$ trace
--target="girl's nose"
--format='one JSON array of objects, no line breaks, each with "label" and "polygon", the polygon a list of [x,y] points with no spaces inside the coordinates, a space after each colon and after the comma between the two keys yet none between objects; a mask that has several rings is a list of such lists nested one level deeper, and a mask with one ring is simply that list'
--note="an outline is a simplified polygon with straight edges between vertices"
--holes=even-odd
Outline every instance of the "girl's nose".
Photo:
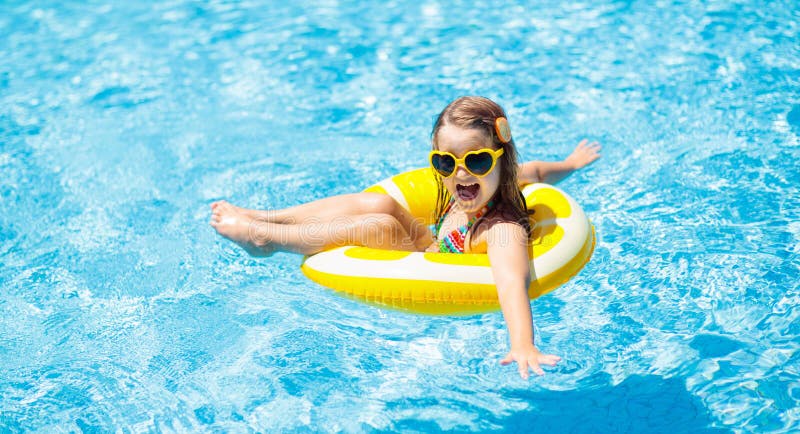
[{"label": "girl's nose", "polygon": [[470,174],[462,164],[458,164],[456,168],[456,171],[455,176],[460,177],[469,176]]}]

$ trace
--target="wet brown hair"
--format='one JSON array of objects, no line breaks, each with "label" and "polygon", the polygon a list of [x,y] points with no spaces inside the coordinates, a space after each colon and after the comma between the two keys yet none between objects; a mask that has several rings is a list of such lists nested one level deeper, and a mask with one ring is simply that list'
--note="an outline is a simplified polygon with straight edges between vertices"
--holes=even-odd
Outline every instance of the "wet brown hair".
[{"label": "wet brown hair", "polygon": [[[444,108],[437,118],[431,134],[433,150],[438,150],[437,137],[438,133],[443,126],[450,125],[461,128],[477,129],[482,131],[492,139],[492,144],[494,149],[504,148],[504,152],[498,162],[498,166],[494,170],[500,170],[500,184],[494,197],[495,207],[491,214],[498,213],[501,218],[518,223],[524,227],[530,237],[531,231],[529,216],[524,197],[519,189],[518,180],[518,157],[513,137],[509,142],[503,143],[497,136],[495,129],[495,120],[499,117],[506,117],[504,110],[496,103],[486,97],[472,96],[464,96],[453,101]],[[450,194],[444,186],[441,176],[437,172],[433,171],[437,179],[438,189],[436,206],[435,223],[440,220],[450,199]],[[473,228],[482,222],[479,221]]]}]

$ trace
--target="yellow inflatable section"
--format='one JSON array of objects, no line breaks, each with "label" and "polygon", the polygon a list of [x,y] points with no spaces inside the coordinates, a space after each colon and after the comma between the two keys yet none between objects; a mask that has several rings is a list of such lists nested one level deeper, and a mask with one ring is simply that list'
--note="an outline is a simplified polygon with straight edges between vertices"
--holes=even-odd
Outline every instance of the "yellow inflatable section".
[{"label": "yellow inflatable section", "polygon": [[[352,246],[345,246],[316,254],[305,259],[301,269],[308,278],[320,284],[365,302],[422,314],[445,315],[464,315],[489,312],[500,308],[487,254],[464,254],[391,251]],[[556,187],[545,184],[530,184],[522,189],[529,209],[535,210],[531,220],[533,231],[530,247],[531,271],[530,298],[536,298],[553,290],[577,274],[590,259],[595,245],[594,229],[582,210],[572,198]],[[432,225],[435,215],[436,181],[430,167],[400,174],[376,184],[364,191],[389,194],[414,216]]]}]

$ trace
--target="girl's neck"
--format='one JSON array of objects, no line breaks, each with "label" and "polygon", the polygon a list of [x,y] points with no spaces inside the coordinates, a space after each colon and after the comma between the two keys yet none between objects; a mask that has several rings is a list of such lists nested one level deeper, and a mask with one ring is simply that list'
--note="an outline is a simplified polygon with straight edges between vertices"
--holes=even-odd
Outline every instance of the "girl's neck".
[{"label": "girl's neck", "polygon": [[473,219],[476,215],[478,215],[481,211],[486,205],[485,203],[480,209],[473,211],[469,212],[464,210],[459,206],[457,206],[457,210],[465,214],[466,218],[469,220]]},{"label": "girl's neck", "polygon": [[496,205],[496,194],[486,202],[476,209],[472,211],[468,211],[464,210],[462,206],[454,199],[456,198],[451,198],[454,202],[449,209],[454,210],[465,214],[468,220],[470,220],[477,216],[486,212],[488,208],[493,208],[494,205]]},{"label": "girl's neck", "polygon": [[493,207],[494,201],[495,200],[491,199],[489,201],[483,204],[477,209],[472,211],[468,211],[464,210],[460,204],[456,202],[452,205],[451,209],[463,213],[466,217],[468,221],[471,220],[480,215],[483,215],[488,209]]}]

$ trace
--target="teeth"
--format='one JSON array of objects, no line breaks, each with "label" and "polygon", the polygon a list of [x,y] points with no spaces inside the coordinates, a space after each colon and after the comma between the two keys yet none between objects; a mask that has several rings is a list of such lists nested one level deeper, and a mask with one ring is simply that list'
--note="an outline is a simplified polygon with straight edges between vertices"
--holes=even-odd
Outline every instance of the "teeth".
[{"label": "teeth", "polygon": [[477,196],[480,187],[478,183],[467,185],[457,184],[457,191],[459,196],[463,198],[471,198]]}]

